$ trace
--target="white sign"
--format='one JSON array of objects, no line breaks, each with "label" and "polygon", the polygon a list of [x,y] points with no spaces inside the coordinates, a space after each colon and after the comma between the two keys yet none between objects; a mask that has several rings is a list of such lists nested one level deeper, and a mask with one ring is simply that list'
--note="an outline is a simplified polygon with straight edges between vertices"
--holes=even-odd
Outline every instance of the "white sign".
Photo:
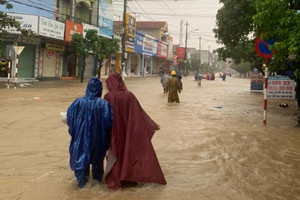
[{"label": "white sign", "polygon": [[99,36],[99,28],[95,26],[88,24],[83,23],[83,37],[85,37],[87,31],[90,30],[95,30]]},{"label": "white sign", "polygon": [[21,54],[21,53],[25,47],[26,46],[14,46],[15,53],[18,55]]},{"label": "white sign", "polygon": [[48,37],[57,39],[64,40],[65,24],[61,22],[45,18],[40,16],[39,19],[39,35]]},{"label": "white sign", "polygon": [[[20,22],[20,27],[21,29],[30,30],[35,34],[39,33],[38,32],[38,16],[28,15],[17,14],[11,13],[7,13],[7,15],[19,22]],[[10,28],[6,28],[5,30],[11,33],[18,34],[22,33],[19,31],[17,31],[17,29],[13,27],[8,27]]]},{"label": "white sign", "polygon": [[293,99],[295,98],[294,89],[294,81],[289,78],[290,77],[284,76],[270,76],[268,79],[268,98],[285,99]]},{"label": "white sign", "polygon": [[157,54],[157,41],[155,41],[155,38],[150,37],[152,36],[146,35],[143,38],[143,51],[144,53]]}]

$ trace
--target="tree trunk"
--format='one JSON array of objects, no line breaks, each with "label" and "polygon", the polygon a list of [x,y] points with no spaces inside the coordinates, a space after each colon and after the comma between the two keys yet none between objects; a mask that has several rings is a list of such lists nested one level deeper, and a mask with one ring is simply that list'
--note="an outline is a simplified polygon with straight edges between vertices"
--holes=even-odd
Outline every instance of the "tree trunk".
[{"label": "tree trunk", "polygon": [[80,75],[80,82],[82,83],[84,79],[85,65],[85,57],[82,57],[80,60],[80,72],[81,70]]},{"label": "tree trunk", "polygon": [[101,58],[99,61],[99,66],[98,77],[100,80],[101,76],[101,72],[102,64],[103,60]]}]

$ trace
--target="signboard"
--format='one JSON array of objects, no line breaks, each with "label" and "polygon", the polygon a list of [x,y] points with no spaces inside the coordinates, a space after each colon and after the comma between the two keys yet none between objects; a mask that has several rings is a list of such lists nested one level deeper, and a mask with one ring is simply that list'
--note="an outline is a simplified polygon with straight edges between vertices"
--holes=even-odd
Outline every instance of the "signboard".
[{"label": "signboard", "polygon": [[158,44],[158,47],[157,56],[161,58],[167,58],[168,52],[168,47],[166,43],[160,41]]},{"label": "signboard", "polygon": [[15,52],[17,55],[21,54],[21,53],[25,47],[26,46],[15,46],[13,47],[15,51]]},{"label": "signboard", "polygon": [[76,33],[83,35],[83,25],[81,24],[79,24],[69,20],[66,20],[66,28],[65,41],[69,41],[68,42],[72,40],[72,36],[75,32]]},{"label": "signboard", "polygon": [[126,16],[126,25],[125,27],[126,33],[128,36],[135,37],[136,31],[136,18],[133,16],[127,13]]},{"label": "signboard", "polygon": [[173,59],[173,40],[172,36],[168,35],[170,36],[167,38],[169,38],[168,43],[168,58],[166,59],[171,60]]},{"label": "signboard", "polygon": [[250,90],[253,92],[263,92],[264,80],[264,76],[259,74],[253,74],[251,75],[250,84]]},{"label": "signboard", "polygon": [[46,43],[46,49],[58,51],[64,51],[65,50],[65,46],[51,43]]},{"label": "signboard", "polygon": [[273,54],[272,51],[269,50],[268,46],[273,46],[275,42],[276,41],[272,38],[271,38],[267,40],[262,40],[262,38],[260,37],[258,38],[257,39],[255,45],[256,52],[263,58],[272,58]]},{"label": "signboard", "polygon": [[174,55],[173,58],[173,65],[177,66],[178,65],[177,56],[178,55]]},{"label": "signboard", "polygon": [[48,37],[61,40],[64,40],[65,24],[61,22],[45,18],[45,17],[40,16],[39,19],[39,35]]},{"label": "signboard", "polygon": [[98,18],[99,34],[102,36],[112,39],[113,33],[113,11],[112,0],[99,0],[99,9]]},{"label": "signboard", "polygon": [[134,52],[142,54],[143,50],[143,40],[144,34],[142,32],[136,31],[136,35],[134,41]]},{"label": "signboard", "polygon": [[268,80],[268,98],[285,99],[293,99],[295,98],[294,81],[292,80],[287,76],[270,76]]},{"label": "signboard", "polygon": [[134,52],[134,37],[127,36],[126,39],[127,39],[125,43],[125,51],[128,52]]},{"label": "signboard", "polygon": [[157,41],[152,37],[148,35],[145,35],[143,39],[143,53],[149,54],[152,55],[156,55],[157,53]]},{"label": "signboard", "polygon": [[[8,16],[14,19],[20,23],[20,27],[21,29],[30,30],[35,34],[39,33],[38,32],[38,16],[28,15],[17,14],[11,13],[7,13]],[[16,28],[12,27],[4,29],[10,33],[19,34],[21,34],[21,32],[16,30]]]},{"label": "signboard", "polygon": [[99,28],[95,26],[88,24],[83,23],[83,37],[85,37],[87,31],[90,30],[95,30],[99,36]]},{"label": "signboard", "polygon": [[179,47],[177,47],[176,50],[176,54],[178,58],[185,58],[185,48]]}]

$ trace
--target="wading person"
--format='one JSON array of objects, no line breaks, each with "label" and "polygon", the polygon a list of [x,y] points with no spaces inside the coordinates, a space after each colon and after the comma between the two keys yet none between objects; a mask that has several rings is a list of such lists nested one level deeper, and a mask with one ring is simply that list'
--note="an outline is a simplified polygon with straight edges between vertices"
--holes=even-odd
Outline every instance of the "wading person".
[{"label": "wading person", "polygon": [[174,71],[172,71],[171,74],[172,75],[168,80],[166,84],[166,89],[168,93],[168,102],[171,103],[175,102],[176,103],[180,103],[178,92],[179,94],[181,91],[181,85],[178,79],[177,77],[176,79],[176,72]]},{"label": "wading person", "polygon": [[87,85],[85,96],[76,99],[69,107],[67,111],[67,123],[69,127],[69,133],[71,137],[71,140],[69,148],[70,158],[70,166],[76,177],[79,187],[83,188],[87,182],[89,177],[90,163],[92,166],[92,175],[94,180],[102,181],[103,171],[103,160],[106,154],[106,152],[109,146],[110,132],[113,120],[113,114],[112,109],[109,103],[101,98],[102,90],[102,84],[100,80],[96,78],[91,78]]},{"label": "wading person", "polygon": [[169,75],[167,74],[163,74],[161,77],[161,82],[163,89],[165,95],[167,93],[166,88],[166,83],[169,77]]},{"label": "wading person", "polygon": [[111,133],[111,140],[108,153],[105,181],[109,188],[116,190],[129,185],[135,185],[139,182],[150,183],[166,184],[166,182],[155,152],[151,142],[151,139],[157,129],[159,131],[159,126],[149,117],[143,109],[134,95],[129,91],[127,89],[121,77],[118,73],[111,74],[106,81],[108,92],[104,97],[112,106],[114,113],[114,121]]}]

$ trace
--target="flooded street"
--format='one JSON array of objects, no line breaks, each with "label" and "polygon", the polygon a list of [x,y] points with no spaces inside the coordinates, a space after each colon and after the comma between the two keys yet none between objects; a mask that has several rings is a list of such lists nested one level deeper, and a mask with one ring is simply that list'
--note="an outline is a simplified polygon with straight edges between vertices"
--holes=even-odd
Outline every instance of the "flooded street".
[{"label": "flooded street", "polygon": [[[193,80],[193,76],[183,77],[183,90],[179,96],[181,104],[167,104],[167,97],[163,92],[159,77],[145,78],[128,78],[125,82],[129,90],[135,94],[144,109],[154,121],[160,125],[161,129],[154,135],[152,142],[167,182],[166,186],[150,184],[140,184],[136,187],[115,191],[109,190],[105,184],[91,181],[81,190],[77,188],[76,181],[69,165],[69,155],[68,150],[70,137],[67,126],[61,122],[59,113],[66,110],[72,101],[76,98],[84,95],[87,79],[83,84],[77,81],[51,81],[35,83],[24,88],[6,90],[5,86],[1,86],[0,135],[0,199],[7,200],[31,200],[38,199],[45,200],[100,199],[115,200],[125,199],[136,200],[147,199],[170,200],[189,200],[208,199],[217,200],[234,199],[239,200],[300,199],[300,128],[297,128],[296,107],[296,100],[268,100],[268,112],[267,125],[263,126],[263,93],[250,93],[250,80],[230,77],[225,82],[218,78],[214,81],[202,81],[201,88]],[[289,108],[282,108],[278,106],[280,102],[288,103]],[[104,88],[103,95],[107,92]]]}]

